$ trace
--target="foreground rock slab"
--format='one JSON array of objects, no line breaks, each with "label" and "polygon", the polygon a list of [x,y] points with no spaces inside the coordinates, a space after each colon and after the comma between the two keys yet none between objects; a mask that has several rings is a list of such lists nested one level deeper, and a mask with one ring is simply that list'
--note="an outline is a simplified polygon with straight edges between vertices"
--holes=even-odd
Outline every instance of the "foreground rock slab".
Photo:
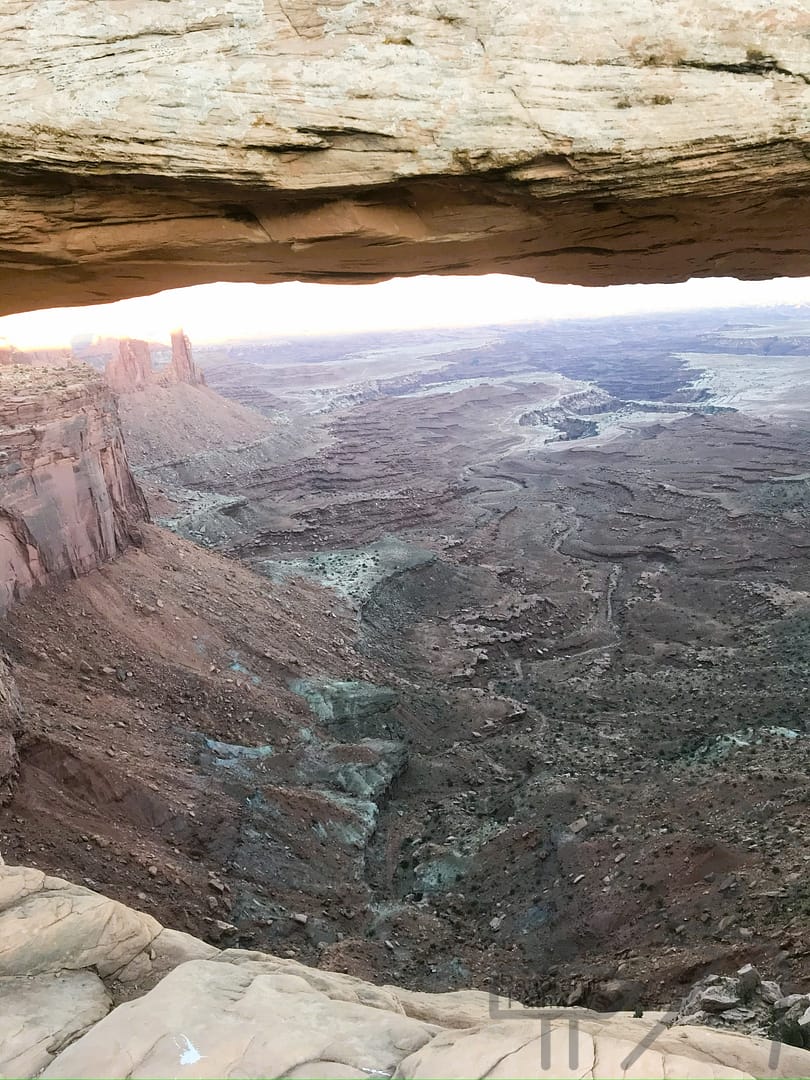
[{"label": "foreground rock slab", "polygon": [[[188,936],[164,929],[155,920],[90,891],[32,869],[0,866],[0,1075],[60,1077],[368,1077],[620,1077],[781,1077],[810,1075],[810,1052],[761,1039],[699,1027],[667,1028],[657,1013],[644,1020],[583,1010],[528,1010],[474,991],[436,995],[376,986],[350,976],[316,969],[260,953],[216,949]],[[115,998],[124,1002],[108,1012]]]},{"label": "foreground rock slab", "polygon": [[102,981],[90,971],[29,977],[0,977],[0,1076],[35,1076],[50,1063],[63,1047],[70,1044],[106,1015],[112,1004],[112,1000]]}]

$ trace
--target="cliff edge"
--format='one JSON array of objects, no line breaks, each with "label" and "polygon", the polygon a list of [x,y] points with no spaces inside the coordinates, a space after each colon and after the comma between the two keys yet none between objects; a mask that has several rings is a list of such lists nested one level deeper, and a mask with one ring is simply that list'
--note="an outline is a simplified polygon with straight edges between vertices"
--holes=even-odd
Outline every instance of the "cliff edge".
[{"label": "cliff edge", "polygon": [[113,392],[91,369],[78,366],[57,369],[14,366],[0,369],[0,615],[35,584],[77,576],[104,564],[138,539],[138,523],[149,517],[144,498],[129,469]]}]

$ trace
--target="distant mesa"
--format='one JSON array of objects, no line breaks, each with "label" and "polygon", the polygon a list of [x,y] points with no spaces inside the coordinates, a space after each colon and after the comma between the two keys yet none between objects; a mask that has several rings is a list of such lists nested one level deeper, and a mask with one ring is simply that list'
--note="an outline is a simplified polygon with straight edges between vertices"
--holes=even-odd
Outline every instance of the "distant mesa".
[{"label": "distant mesa", "polygon": [[63,348],[39,350],[20,350],[10,344],[6,346],[0,346],[0,366],[23,365],[35,367],[67,367],[76,362],[75,358],[70,348]]}]

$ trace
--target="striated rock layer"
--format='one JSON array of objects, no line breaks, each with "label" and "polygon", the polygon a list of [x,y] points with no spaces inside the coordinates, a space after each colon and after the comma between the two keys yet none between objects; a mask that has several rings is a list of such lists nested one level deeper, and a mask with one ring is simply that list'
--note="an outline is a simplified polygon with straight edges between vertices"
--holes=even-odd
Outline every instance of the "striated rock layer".
[{"label": "striated rock layer", "polygon": [[88,572],[114,557],[138,537],[137,523],[147,516],[145,501],[130,471],[122,439],[117,410],[111,390],[91,369],[78,366],[67,369],[38,369],[15,367],[0,370],[0,616],[12,601],[35,585]]},{"label": "striated rock layer", "polygon": [[634,1020],[627,1014],[602,1015],[582,1009],[525,1010],[518,1004],[476,991],[430,994],[379,985],[261,953],[217,949],[193,937],[163,928],[156,920],[88,890],[27,867],[0,867],[0,1074],[27,1077],[237,1076],[248,1077],[581,1077],[785,1077],[810,1075],[810,1052],[704,1027],[685,1026],[669,1029],[660,1014]]},{"label": "striated rock layer", "polygon": [[582,0],[572,5],[543,0],[357,0],[238,0],[224,11],[192,0],[135,5],[99,0],[10,1],[3,7],[0,139],[0,314],[40,306],[94,302],[211,280],[367,281],[394,274],[502,271],[585,284],[677,280],[702,274],[753,278],[810,272],[810,15],[803,0],[744,0],[708,5],[692,0]]}]

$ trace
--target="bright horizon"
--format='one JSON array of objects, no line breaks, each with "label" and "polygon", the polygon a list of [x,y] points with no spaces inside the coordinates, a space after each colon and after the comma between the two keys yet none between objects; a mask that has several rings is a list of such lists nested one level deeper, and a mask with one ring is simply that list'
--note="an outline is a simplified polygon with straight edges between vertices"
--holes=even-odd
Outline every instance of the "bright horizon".
[{"label": "bright horizon", "polygon": [[692,279],[684,283],[595,287],[543,284],[527,278],[489,275],[473,277],[405,277],[371,285],[323,285],[295,282],[270,285],[219,283],[191,287],[100,305],[32,311],[0,318],[0,341],[24,349],[64,347],[76,336],[141,338],[168,342],[170,331],[181,325],[192,341],[201,344],[227,340],[273,338],[527,322],[714,308],[810,304],[810,278],[741,281],[727,278]]}]

